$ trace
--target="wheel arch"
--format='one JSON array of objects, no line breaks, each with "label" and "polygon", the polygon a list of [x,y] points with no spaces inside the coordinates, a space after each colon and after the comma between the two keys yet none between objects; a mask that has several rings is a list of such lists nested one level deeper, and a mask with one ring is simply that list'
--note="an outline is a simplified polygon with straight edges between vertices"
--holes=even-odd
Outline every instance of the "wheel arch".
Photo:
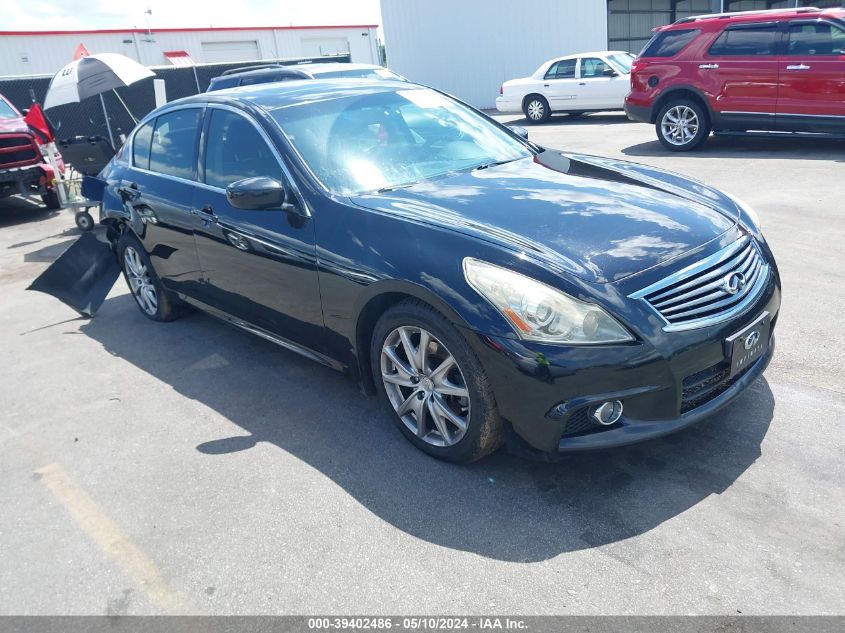
[{"label": "wheel arch", "polygon": [[650,123],[655,124],[660,112],[667,103],[674,99],[687,99],[695,102],[702,106],[709,119],[711,125],[713,121],[713,113],[708,100],[705,95],[695,87],[684,85],[673,87],[667,90],[660,95],[655,102],[651,112]]},{"label": "wheel arch", "polygon": [[358,376],[364,391],[371,395],[377,393],[370,368],[370,350],[373,330],[378,320],[388,309],[405,300],[414,299],[424,302],[459,327],[469,327],[467,321],[451,306],[446,301],[429,289],[414,283],[397,280],[386,280],[370,286],[365,296],[359,301],[354,334]]},{"label": "wheel arch", "polygon": [[542,94],[537,92],[530,92],[524,96],[522,100],[521,107],[524,113],[528,102],[530,98],[534,97],[538,97],[542,99],[550,108],[549,100]]}]

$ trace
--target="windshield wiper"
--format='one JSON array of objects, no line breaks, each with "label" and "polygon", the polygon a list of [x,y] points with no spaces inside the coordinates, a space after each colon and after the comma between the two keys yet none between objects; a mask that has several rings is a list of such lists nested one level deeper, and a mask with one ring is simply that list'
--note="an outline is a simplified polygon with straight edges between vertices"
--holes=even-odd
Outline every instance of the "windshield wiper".
[{"label": "windshield wiper", "polygon": [[387,186],[376,190],[376,193],[384,193],[392,191],[399,189],[411,187],[421,181],[414,181],[412,182]]},{"label": "windshield wiper", "polygon": [[512,162],[520,159],[518,157],[513,159],[508,159],[486,163],[484,163],[473,168],[471,171],[476,171],[481,170],[500,165]]}]

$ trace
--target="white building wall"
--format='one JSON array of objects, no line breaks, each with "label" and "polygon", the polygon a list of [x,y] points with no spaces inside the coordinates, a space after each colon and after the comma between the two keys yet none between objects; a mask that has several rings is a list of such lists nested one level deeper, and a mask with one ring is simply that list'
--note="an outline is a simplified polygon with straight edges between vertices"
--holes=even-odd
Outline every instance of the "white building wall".
[{"label": "white building wall", "polygon": [[[147,66],[169,65],[163,51],[186,50],[197,63],[207,63],[230,61],[245,61],[247,47],[235,46],[236,42],[256,42],[259,60],[266,59],[307,57],[322,49],[327,54],[350,51],[352,62],[378,64],[377,27],[357,27],[305,28],[155,31],[150,35],[143,31],[31,34],[14,34],[0,32],[0,76],[39,75],[53,74],[73,59],[76,48],[82,42],[91,53],[111,52],[123,54]],[[203,42],[231,43],[232,59],[223,60],[219,49],[212,59],[203,52]]]},{"label": "white building wall", "polygon": [[551,0],[534,5],[515,3],[511,0],[381,0],[382,15],[388,67],[413,81],[441,89],[481,108],[493,108],[500,85],[505,80],[529,75],[550,58],[583,51],[604,50],[607,45],[607,0]]}]

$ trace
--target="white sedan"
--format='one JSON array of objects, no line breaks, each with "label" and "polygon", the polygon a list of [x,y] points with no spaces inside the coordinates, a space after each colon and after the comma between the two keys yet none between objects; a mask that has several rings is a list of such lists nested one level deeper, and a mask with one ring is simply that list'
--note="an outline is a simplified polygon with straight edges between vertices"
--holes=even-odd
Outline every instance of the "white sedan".
[{"label": "white sedan", "polygon": [[500,89],[500,94],[496,101],[496,108],[503,113],[523,113],[531,123],[545,123],[553,113],[561,112],[577,115],[587,112],[623,109],[624,98],[630,87],[630,68],[635,55],[622,51],[603,51],[577,54],[553,59],[542,64],[532,76],[506,81]]}]

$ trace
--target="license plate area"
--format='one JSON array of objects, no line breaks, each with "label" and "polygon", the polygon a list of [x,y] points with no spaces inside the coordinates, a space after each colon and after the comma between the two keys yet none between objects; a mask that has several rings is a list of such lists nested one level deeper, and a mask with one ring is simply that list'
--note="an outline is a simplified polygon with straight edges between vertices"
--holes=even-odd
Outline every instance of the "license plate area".
[{"label": "license plate area", "polygon": [[771,320],[769,312],[764,312],[755,322],[729,337],[725,341],[726,357],[730,364],[730,378],[745,370],[768,351]]}]

